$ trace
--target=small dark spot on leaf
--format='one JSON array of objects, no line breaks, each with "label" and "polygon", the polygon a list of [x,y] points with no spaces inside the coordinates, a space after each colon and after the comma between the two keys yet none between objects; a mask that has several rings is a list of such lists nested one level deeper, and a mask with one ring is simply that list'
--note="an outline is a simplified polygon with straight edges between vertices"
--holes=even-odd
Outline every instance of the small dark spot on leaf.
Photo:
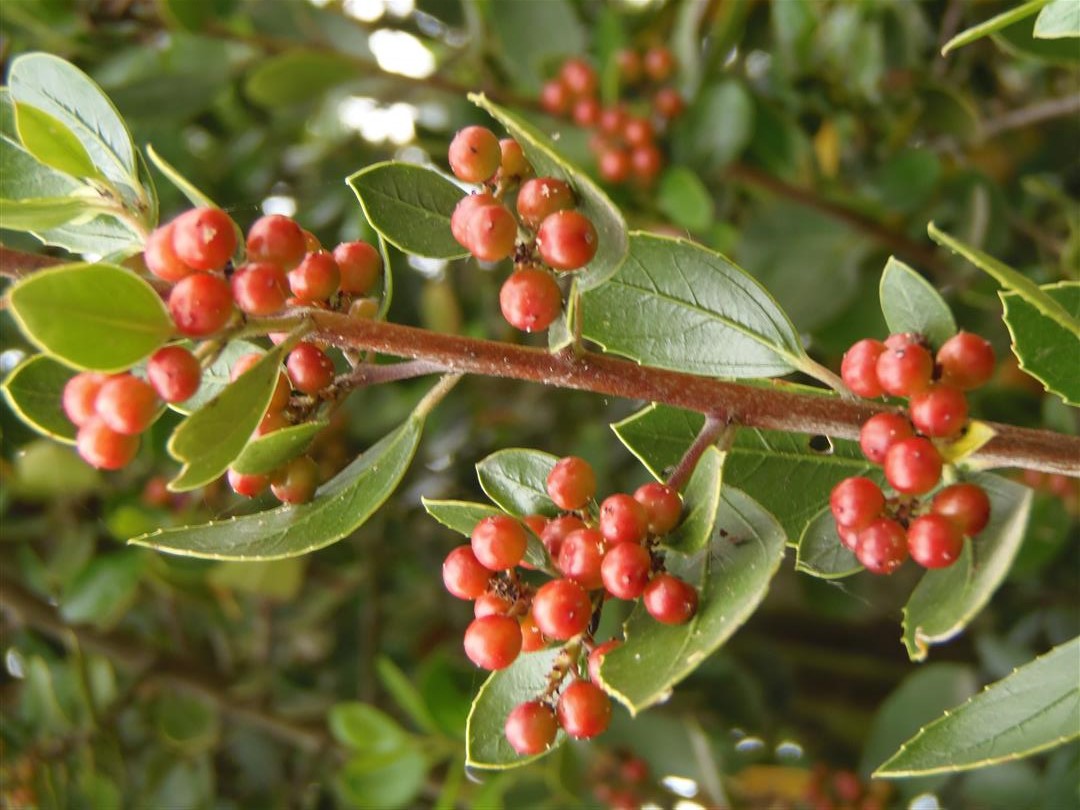
[{"label": "small dark spot on leaf", "polygon": [[808,441],[808,447],[813,452],[825,455],[831,455],[834,451],[834,447],[831,439],[827,436],[819,434],[810,437]]}]

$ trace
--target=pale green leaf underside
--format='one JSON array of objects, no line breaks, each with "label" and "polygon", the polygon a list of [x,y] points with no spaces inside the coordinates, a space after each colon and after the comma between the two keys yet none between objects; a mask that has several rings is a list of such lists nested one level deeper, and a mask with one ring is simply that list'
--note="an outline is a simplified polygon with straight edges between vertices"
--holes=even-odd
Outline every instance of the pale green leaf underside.
[{"label": "pale green leaf underside", "polygon": [[[1043,383],[1046,390],[1059,396],[1069,405],[1080,407],[1080,336],[1065,329],[1057,322],[1047,317],[1018,293],[1001,291],[999,295],[1004,309],[1004,320],[1012,339],[1012,349],[1022,369]],[[1080,282],[1062,282],[1057,284],[1041,286],[1041,290],[1071,313],[1080,313]]]},{"label": "pale green leaf underside", "polygon": [[683,493],[683,517],[679,526],[661,541],[664,546],[684,554],[690,554],[705,548],[710,541],[720,503],[724,466],[726,454],[714,447],[706,449],[697,463]]},{"label": "pale green leaf underside", "polygon": [[941,54],[946,55],[951,51],[989,35],[1036,13],[1046,4],[1047,0],[1032,0],[993,17],[954,36],[942,47]]},{"label": "pale green leaf underside", "polygon": [[924,728],[876,771],[875,777],[900,778],[974,769],[1020,758],[1061,745],[1080,736],[1080,638],[1074,638],[1021,667]]},{"label": "pale green leaf underside", "polygon": [[96,210],[84,199],[69,196],[65,197],[25,198],[16,200],[0,198],[0,221],[6,229],[29,232],[43,231],[59,227]]},{"label": "pale green leaf underside", "polygon": [[157,152],[151,144],[147,144],[146,152],[150,160],[154,165],[194,206],[209,207],[219,207],[205,194],[186,178],[162,156]]},{"label": "pale green leaf underside", "polygon": [[938,347],[957,332],[957,327],[950,308],[932,285],[912,268],[894,257],[889,257],[880,281],[879,294],[882,311],[891,333],[913,332],[925,336],[933,347]]},{"label": "pale green leaf underside", "polygon": [[1042,39],[1075,38],[1080,37],[1080,4],[1074,0],[1052,0],[1040,12],[1035,22],[1034,31],[1034,37]]},{"label": "pale green leaf underside", "polygon": [[22,421],[38,432],[55,440],[68,444],[75,444],[76,428],[67,418],[61,406],[64,385],[75,375],[74,371],[46,355],[36,355],[26,359],[7,376],[2,385],[3,394],[9,405]]},{"label": "pale green leaf underside", "polygon": [[836,530],[836,524],[830,508],[826,505],[824,509],[807,524],[798,542],[796,561],[796,570],[824,579],[838,579],[855,574],[864,569],[853,554],[842,542]]}]

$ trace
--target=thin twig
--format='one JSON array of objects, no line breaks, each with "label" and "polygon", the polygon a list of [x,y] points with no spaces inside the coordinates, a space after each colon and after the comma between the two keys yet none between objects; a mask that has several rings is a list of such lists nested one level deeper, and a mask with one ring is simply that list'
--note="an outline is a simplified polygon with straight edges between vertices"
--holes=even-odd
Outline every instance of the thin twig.
[{"label": "thin twig", "polygon": [[675,469],[667,479],[666,484],[676,490],[680,490],[689,479],[697,465],[700,458],[707,448],[713,445],[729,428],[728,420],[719,416],[710,414],[691,445],[683,455]]}]

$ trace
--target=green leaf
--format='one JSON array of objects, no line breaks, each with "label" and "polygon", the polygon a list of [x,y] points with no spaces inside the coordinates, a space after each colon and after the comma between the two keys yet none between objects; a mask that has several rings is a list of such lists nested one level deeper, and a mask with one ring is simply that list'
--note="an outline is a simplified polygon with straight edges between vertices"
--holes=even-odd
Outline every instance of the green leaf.
[{"label": "green leaf", "polygon": [[680,524],[663,542],[663,546],[684,554],[692,554],[707,546],[712,536],[720,501],[725,458],[726,454],[715,447],[708,447],[698,461],[683,493],[683,518]]},{"label": "green leaf", "polygon": [[1042,39],[1073,38],[1080,37],[1080,5],[1074,0],[1053,0],[1039,12],[1034,24],[1034,37]]},{"label": "green leaf", "polygon": [[199,189],[158,153],[151,144],[146,144],[146,152],[150,160],[154,165],[194,206],[219,208],[214,201]]},{"label": "green leaf", "polygon": [[1037,18],[1033,16],[1026,17],[992,34],[995,43],[1007,52],[1028,59],[1034,59],[1040,62],[1071,68],[1075,68],[1080,62],[1080,49],[1071,37],[1067,37],[1047,39],[1035,37],[1035,26]]},{"label": "green leaf", "polygon": [[[193,396],[182,402],[169,405],[172,409],[183,414],[190,414],[199,409],[222,392],[231,383],[231,372],[237,361],[248,354],[263,354],[265,350],[256,344],[240,339],[235,339],[228,342],[210,365],[203,370],[199,388]],[[185,348],[194,349],[194,344],[186,343]]]},{"label": "green leaf", "polygon": [[106,263],[75,263],[40,271],[19,281],[8,291],[10,309],[24,332],[36,346],[75,368],[114,372],[124,371],[160,347],[171,334],[174,327],[165,305],[151,286],[127,269]]},{"label": "green leaf", "polygon": [[451,259],[467,256],[468,252],[453,237],[450,228],[450,219],[455,207],[464,195],[461,189],[434,170],[412,164],[389,161],[372,165],[350,176],[347,182],[356,195],[369,223],[387,241],[404,252],[432,258]]},{"label": "green leaf", "polygon": [[394,719],[373,706],[358,702],[345,702],[336,704],[331,709],[328,716],[329,727],[336,740],[363,757],[375,757],[394,752],[409,742],[409,736]]},{"label": "green leaf", "polygon": [[1030,279],[985,253],[952,237],[938,229],[931,222],[928,227],[928,233],[934,241],[958,254],[993,277],[1005,288],[1016,293],[1037,310],[1074,335],[1080,337],[1080,322],[1074,317],[1057,301],[1045,292]]},{"label": "green leaf", "polygon": [[401,710],[406,713],[418,728],[431,734],[438,734],[438,725],[417,688],[403,671],[388,657],[380,655],[375,660],[376,672],[383,687],[393,698]]},{"label": "green leaf", "polygon": [[173,748],[187,757],[197,756],[210,750],[216,745],[220,737],[221,723],[216,707],[204,699],[193,695],[165,693],[159,698],[154,707],[154,719],[158,734]]},{"label": "green leaf", "polygon": [[324,420],[316,420],[280,429],[251,440],[229,466],[242,474],[258,474],[269,473],[291,459],[305,451],[319,432],[329,424]]},{"label": "green leaf", "polygon": [[504,126],[512,137],[517,140],[538,176],[556,177],[569,183],[576,193],[578,200],[578,209],[592,221],[598,236],[598,245],[595,258],[582,270],[574,274],[582,292],[598,286],[611,277],[623,262],[628,250],[628,240],[625,221],[619,209],[589,177],[586,173],[563,158],[555,148],[551,140],[532,125],[520,117],[491,102],[482,94],[469,94],[469,100],[486,111]]},{"label": "green leaf", "polygon": [[951,51],[989,35],[1018,21],[1035,14],[1046,4],[1048,0],[1032,0],[995,16],[952,37],[940,50],[943,57]]},{"label": "green leaf", "polygon": [[62,446],[50,440],[38,439],[21,446],[14,460],[14,473],[11,477],[12,492],[23,500],[42,503],[80,500],[103,489],[102,474],[88,465],[76,454],[73,448]]},{"label": "green leaf", "polygon": [[95,177],[99,175],[88,153],[74,133],[54,117],[43,111],[22,103],[15,103],[16,126],[19,138],[25,149],[43,164],[76,177]]},{"label": "green leaf", "polygon": [[[1080,407],[1080,376],[1077,372],[1077,359],[1080,355],[1080,336],[1062,327],[1058,321],[1049,318],[1018,293],[1001,291],[999,295],[1004,309],[1003,317],[1012,339],[1012,349],[1022,369],[1042,382],[1047,391],[1055,394],[1068,404]],[[1062,282],[1040,287],[1041,291],[1070,313],[1076,313],[1080,318],[1080,282]]]},{"label": "green leaf", "polygon": [[[7,88],[0,88],[0,114],[5,124],[4,129],[0,135],[0,198],[11,200],[64,198],[84,186],[69,175],[57,171],[41,163],[18,142],[14,124],[15,119],[14,106]],[[4,227],[10,227],[7,213],[4,217]]]},{"label": "green leaf", "polygon": [[12,62],[8,78],[11,95],[18,105],[27,105],[50,115],[72,132],[84,148],[92,164],[110,180],[138,189],[138,172],[133,142],[125,124],[110,100],[88,76],[73,65],[54,55],[43,53],[32,53],[19,56]]},{"label": "green leaf", "polygon": [[414,801],[423,788],[428,768],[427,760],[417,744],[410,744],[381,757],[356,757],[347,762],[335,779],[336,788],[345,800],[344,806],[359,808],[377,808],[385,810],[414,806]]},{"label": "green leaf", "polygon": [[245,82],[245,94],[255,103],[265,107],[275,107],[314,101],[328,90],[347,81],[361,78],[362,74],[356,63],[347,56],[328,51],[292,50],[261,61]]},{"label": "green leaf", "polygon": [[170,455],[183,464],[181,471],[168,485],[171,491],[186,491],[205,485],[222,474],[239,455],[250,440],[269,404],[276,386],[284,353],[289,345],[287,341],[267,352],[254,366],[188,417],[175,429],[167,445]]},{"label": "green leaf", "polygon": [[890,256],[880,280],[879,294],[882,311],[891,333],[913,332],[926,336],[932,346],[938,347],[957,332],[957,328],[951,310],[937,291],[927,280],[908,265]]},{"label": "green leaf", "polygon": [[1025,534],[1032,501],[1032,490],[993,474],[980,473],[967,478],[987,491],[991,501],[990,523],[977,537],[966,541],[961,557],[948,568],[928,571],[913,592],[904,610],[903,642],[912,661],[921,661],[927,657],[929,645],[947,641],[961,632],[983,607],[1007,575]]},{"label": "green leaf", "polygon": [[842,542],[837,532],[835,520],[830,509],[827,505],[820,513],[807,524],[798,542],[796,561],[796,570],[824,579],[836,579],[846,577],[861,571],[862,567],[853,554]]},{"label": "green leaf", "polygon": [[[544,756],[547,752],[532,756],[522,756],[517,754],[506,739],[504,729],[507,716],[520,703],[537,698],[546,688],[549,673],[561,652],[560,647],[520,655],[509,667],[492,673],[477,692],[468,716],[466,732],[466,762],[469,767],[498,770],[520,766]],[[548,751],[553,750],[565,740],[565,734],[560,730],[555,742]]]},{"label": "green leaf", "polygon": [[183,556],[225,560],[280,559],[306,554],[336,542],[360,527],[385,501],[397,486],[408,467],[421,436],[423,419],[415,413],[400,427],[386,436],[319,489],[314,500],[304,505],[284,506],[264,512],[201,525],[158,530],[133,539],[132,543]]},{"label": "green leaf", "polygon": [[676,224],[689,230],[699,231],[707,229],[712,223],[714,215],[714,205],[711,195],[698,175],[684,166],[673,166],[664,172],[660,181],[656,202],[661,211]]},{"label": "green leaf", "polygon": [[7,377],[0,388],[8,404],[22,421],[39,433],[66,444],[74,444],[77,430],[64,413],[61,403],[64,386],[76,373],[50,357],[43,355],[34,355],[21,362]]},{"label": "green leaf", "polygon": [[233,562],[221,562],[214,566],[206,576],[206,581],[215,588],[237,592],[255,594],[264,599],[281,602],[289,602],[295,599],[303,588],[307,558],[289,558],[277,560]]},{"label": "green leaf", "polygon": [[65,590],[60,602],[60,613],[67,622],[75,624],[92,624],[101,628],[111,627],[120,619],[134,600],[146,558],[144,554],[135,550],[126,550],[94,557]]},{"label": "green leaf", "polygon": [[559,56],[579,56],[589,48],[585,29],[573,6],[565,0],[546,0],[542,3],[526,2],[494,3],[487,8],[490,26],[494,36],[491,42],[495,47],[503,67],[515,80],[515,85],[534,92],[539,92],[541,80],[560,62]]},{"label": "green leaf", "polygon": [[1080,736],[1080,687],[1077,676],[1080,666],[1080,638],[1073,638],[1020,668],[921,730],[875,772],[874,777],[895,778],[969,770],[1020,758],[1061,745]]},{"label": "green leaf", "polygon": [[690,674],[712,654],[752,615],[766,593],[784,555],[784,533],[773,517],[742,491],[725,485],[710,546],[690,557],[671,552],[664,558],[668,569],[699,589],[699,605],[695,617],[683,625],[667,625],[656,621],[638,604],[624,626],[625,642],[605,656],[599,673],[603,686],[634,714],[667,698],[674,686]]},{"label": "green leaf", "polygon": [[78,197],[64,197],[9,199],[0,197],[0,221],[5,229],[20,231],[44,231],[61,226],[95,209],[86,200]]},{"label": "green leaf", "polygon": [[[422,498],[422,504],[429,515],[446,527],[468,538],[478,522],[484,518],[504,514],[502,509],[477,503],[447,500],[435,500]],[[555,574],[555,570],[550,557],[543,543],[529,529],[527,546],[524,561],[535,568]]]},{"label": "green leaf", "polygon": [[806,359],[798,334],[779,306],[757,281],[722,256],[690,242],[637,232],[632,234],[628,258],[610,282],[582,296],[583,334],[609,351],[649,365],[692,373],[733,378],[764,377],[786,374],[803,365]]},{"label": "green leaf", "polygon": [[513,448],[498,451],[488,456],[476,464],[477,475],[482,488],[491,500],[505,511],[520,517],[536,514],[552,516],[558,512],[545,490],[547,477],[558,459],[555,455],[536,450]]},{"label": "green leaf", "polygon": [[703,89],[677,125],[673,137],[673,146],[677,161],[710,172],[717,172],[739,157],[750,142],[753,134],[755,113],[753,97],[739,80],[726,79]]}]

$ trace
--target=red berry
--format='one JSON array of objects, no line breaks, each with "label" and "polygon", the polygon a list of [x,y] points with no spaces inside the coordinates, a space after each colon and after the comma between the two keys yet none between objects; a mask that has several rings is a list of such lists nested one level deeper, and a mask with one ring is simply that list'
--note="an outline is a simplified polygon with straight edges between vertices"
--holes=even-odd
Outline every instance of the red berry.
[{"label": "red berry", "polygon": [[461,599],[476,599],[486,592],[492,574],[491,570],[483,566],[476,558],[470,545],[461,545],[452,550],[447,556],[443,564],[442,571],[444,585],[451,594]]},{"label": "red berry", "polygon": [[854,343],[844,355],[841,366],[841,376],[845,384],[852,392],[861,397],[872,398],[882,396],[885,392],[877,378],[877,364],[879,356],[885,351],[885,344],[880,341],[867,338]]},{"label": "red berry", "polygon": [[610,136],[616,136],[621,137],[624,124],[627,119],[627,111],[620,105],[612,105],[603,109],[600,113],[598,123],[598,127],[603,134]]},{"label": "red berry", "polygon": [[472,247],[469,241],[469,232],[467,228],[468,221],[472,214],[480,208],[489,205],[500,205],[493,195],[486,193],[464,196],[457,204],[451,216],[451,232],[456,241],[471,252]]},{"label": "red berry", "polygon": [[594,470],[586,460],[575,456],[568,456],[558,460],[548,475],[546,481],[546,491],[556,506],[563,510],[572,511],[583,508],[594,497],[596,490],[596,479]]},{"label": "red berry", "polygon": [[592,97],[585,97],[577,100],[572,104],[571,117],[576,125],[587,128],[594,126],[597,122],[601,115],[601,106],[598,100]]},{"label": "red berry", "polygon": [[320,250],[306,255],[293,271],[288,273],[288,280],[291,291],[298,298],[305,302],[327,300],[338,291],[341,280],[341,273],[332,253]]},{"label": "red berry", "polygon": [[557,559],[566,536],[575,530],[586,528],[586,524],[576,516],[567,515],[554,518],[548,522],[541,535],[541,540],[553,559]]},{"label": "red berry", "polygon": [[311,343],[304,341],[297,344],[287,357],[286,366],[293,388],[307,394],[314,394],[326,388],[334,379],[334,366],[332,361],[322,349]]},{"label": "red berry", "polygon": [[306,242],[303,229],[291,218],[278,214],[271,214],[259,218],[249,228],[246,241],[247,257],[248,262],[266,262],[274,264],[286,271],[295,267],[303,258],[307,251]]},{"label": "red berry", "polygon": [[650,553],[643,546],[633,543],[621,543],[611,548],[604,556],[601,567],[601,577],[604,588],[615,597],[626,600],[632,600],[641,596],[649,580],[652,564]]},{"label": "red berry", "polygon": [[958,435],[966,424],[968,416],[968,407],[966,397],[962,391],[950,385],[944,384],[936,384],[921,392],[912,396],[909,402],[909,410],[912,423],[922,433],[931,437],[949,438]]},{"label": "red berry", "polygon": [[879,486],[868,478],[857,476],[844,479],[833,488],[830,497],[830,508],[838,526],[858,530],[868,525],[880,515],[885,505],[885,498]]},{"label": "red berry", "polygon": [[494,176],[499,167],[501,159],[501,151],[498,139],[492,131],[482,126],[469,126],[459,131],[451,141],[448,151],[448,158],[451,170],[458,179],[470,183],[480,183],[488,180]]},{"label": "red berry", "polygon": [[600,682],[599,672],[606,653],[622,645],[622,641],[615,639],[611,639],[597,646],[589,653],[588,657],[587,666],[589,678],[592,682],[596,683]]},{"label": "red berry", "polygon": [[551,214],[542,221],[537,232],[537,245],[540,256],[545,263],[557,270],[570,271],[578,269],[589,263],[596,253],[598,242],[597,233],[591,221],[578,211],[564,210]]},{"label": "red berry", "polygon": [[977,335],[967,332],[959,332],[944,343],[937,352],[936,361],[940,369],[942,381],[964,390],[970,390],[979,387],[988,381],[993,374],[995,362],[994,350],[988,341]]},{"label": "red berry", "polygon": [[877,464],[882,464],[889,448],[897,441],[912,437],[914,433],[911,425],[907,418],[899,414],[893,413],[880,413],[870,418],[863,425],[860,431],[860,446],[867,459]]},{"label": "red berry", "polygon": [[615,60],[620,80],[623,84],[633,84],[639,81],[643,70],[642,59],[639,53],[635,50],[631,48],[622,48],[615,55]]},{"label": "red berry", "polygon": [[155,229],[147,239],[144,251],[144,261],[148,270],[157,277],[169,282],[176,282],[194,272],[192,268],[187,265],[177,256],[173,247],[173,222]]},{"label": "red berry", "polygon": [[517,705],[509,714],[505,723],[504,732],[507,740],[517,753],[523,755],[534,755],[542,753],[548,749],[554,741],[558,730],[558,723],[554,713],[549,706],[539,701],[529,701]]},{"label": "red berry", "polygon": [[229,283],[220,276],[199,272],[181,279],[171,290],[168,300],[170,314],[179,332],[187,336],[200,337],[211,334],[223,328],[233,315],[233,296]]},{"label": "red berry", "polygon": [[606,498],[600,506],[599,528],[604,538],[611,544],[626,543],[638,543],[646,538],[648,531],[648,514],[643,506],[631,496],[623,493],[617,493]]},{"label": "red berry", "polygon": [[607,182],[615,184],[622,183],[628,179],[632,170],[631,153],[625,149],[615,147],[606,149],[600,153],[598,160],[598,168],[600,176]]},{"label": "red berry", "polygon": [[99,391],[109,376],[101,373],[85,371],[77,374],[68,380],[64,387],[62,397],[62,407],[69,420],[75,425],[80,427],[97,416],[96,401]]},{"label": "red berry", "polygon": [[[283,372],[279,372],[277,382],[269,404],[267,408],[267,413],[278,412],[285,408],[289,403],[291,388],[288,378]],[[257,353],[250,353],[239,358],[233,363],[230,373],[230,381],[234,381],[253,367],[264,355]]]},{"label": "red berry", "polygon": [[500,203],[478,207],[469,217],[466,223],[466,239],[469,249],[474,256],[482,261],[494,262],[510,256],[514,249],[517,235],[517,223],[512,213]]},{"label": "red berry", "polygon": [[549,518],[542,515],[534,514],[523,517],[523,521],[528,529],[539,538],[542,535],[549,522]]},{"label": "red berry", "polygon": [[198,390],[201,380],[201,368],[199,362],[191,352],[182,346],[166,346],[154,353],[150,358],[147,365],[147,377],[159,397],[168,403],[177,403],[188,399]]},{"label": "red berry", "polygon": [[239,473],[230,468],[227,472],[227,480],[230,486],[236,494],[249,498],[256,497],[266,490],[270,483],[270,479],[267,475]]},{"label": "red berry", "polygon": [[283,467],[274,472],[271,476],[270,485],[274,496],[284,503],[291,504],[299,504],[308,502],[313,498],[318,485],[318,467],[315,461],[309,456],[301,456],[291,460]]},{"label": "red berry", "polygon": [[564,115],[569,111],[571,100],[571,94],[564,84],[558,79],[548,80],[542,87],[540,95],[540,105],[543,110],[551,115],[560,116]]},{"label": "red berry", "polygon": [[531,613],[521,618],[520,622],[520,626],[522,638],[522,652],[533,652],[544,648],[547,644],[547,640],[541,632],[534,619]]},{"label": "red berry", "polygon": [[890,334],[885,341],[886,348],[897,349],[912,345],[926,346],[923,336],[918,333],[910,332]]},{"label": "red berry", "polygon": [[658,90],[653,98],[653,107],[657,114],[666,119],[671,120],[678,117],[682,113],[685,108],[685,103],[681,95],[676,89],[669,87],[665,87]]},{"label": "red berry", "polygon": [[474,603],[474,617],[479,618],[488,615],[508,615],[514,604],[508,599],[496,593],[490,592],[486,592],[477,597]]},{"label": "red berry", "polygon": [[899,492],[906,494],[919,495],[930,491],[937,483],[940,478],[942,467],[942,459],[939,452],[929,440],[919,436],[901,440],[893,444],[885,455],[884,470],[886,478],[891,486]]},{"label": "red berry", "polygon": [[667,80],[675,70],[675,60],[673,54],[666,46],[656,46],[649,49],[644,55],[644,69],[647,76],[654,82],[659,83]]},{"label": "red berry", "polygon": [[855,553],[858,560],[868,570],[877,574],[890,574],[898,568],[907,556],[907,542],[904,528],[897,521],[887,518],[879,518],[858,533],[857,543]]},{"label": "red berry", "polygon": [[378,313],[380,305],[378,298],[367,297],[356,299],[350,304],[347,317],[359,320],[370,320],[375,318]]},{"label": "red berry", "polygon": [[471,535],[471,546],[478,561],[492,571],[510,569],[517,565],[523,557],[527,546],[527,536],[525,528],[515,519],[506,515],[493,515],[483,519],[476,524]]},{"label": "red berry", "polygon": [[340,243],[334,250],[332,255],[340,271],[340,288],[342,292],[352,295],[363,295],[373,288],[382,271],[382,258],[375,246],[363,241]]},{"label": "red berry", "polygon": [[592,606],[586,591],[581,585],[572,580],[563,578],[549,581],[539,588],[533,598],[532,615],[541,632],[547,637],[558,640],[566,640],[582,632],[588,627],[592,613]]},{"label": "red berry", "polygon": [[610,699],[598,686],[588,681],[578,679],[572,682],[563,691],[556,706],[559,723],[568,735],[577,739],[589,739],[602,733],[609,725],[612,711]]},{"label": "red berry", "polygon": [[910,524],[907,531],[908,552],[915,562],[927,569],[949,567],[959,556],[963,547],[963,536],[957,527],[948,517],[938,514],[928,514],[916,518]]},{"label": "red berry", "polygon": [[152,423],[160,404],[155,390],[149,383],[130,374],[123,374],[111,377],[104,382],[98,394],[95,404],[97,413],[109,428],[124,435],[139,435]]},{"label": "red berry", "polygon": [[959,483],[944,488],[936,494],[931,504],[931,512],[949,518],[957,527],[962,535],[972,537],[978,534],[989,522],[991,503],[985,491],[979,485],[968,483]]},{"label": "red berry", "polygon": [[578,97],[595,95],[598,85],[598,78],[595,69],[582,58],[569,58],[562,64],[559,75],[562,82],[572,95]]},{"label": "red berry", "polygon": [[99,469],[114,470],[122,468],[133,459],[138,449],[139,439],[137,435],[124,435],[113,430],[99,417],[94,417],[79,427],[76,438],[76,446],[78,453],[86,462]]},{"label": "red berry", "polygon": [[634,499],[644,507],[647,517],[649,534],[660,536],[665,535],[677,526],[680,520],[682,511],[682,498],[676,490],[664,484],[653,482],[649,482],[639,487],[633,494]]},{"label": "red berry", "polygon": [[467,656],[478,667],[488,670],[501,670],[511,665],[520,653],[522,645],[522,635],[518,620],[504,615],[489,615],[473,620],[466,629],[464,637],[464,648]]},{"label": "red berry", "polygon": [[516,204],[517,213],[523,223],[531,228],[535,228],[548,216],[558,211],[573,208],[575,204],[573,191],[565,181],[550,177],[539,177],[528,180],[522,184],[517,197]]},{"label": "red berry", "polygon": [[628,117],[623,126],[622,134],[625,142],[631,147],[637,147],[649,145],[653,142],[654,136],[653,128],[651,123],[647,118],[637,117]]},{"label": "red berry", "polygon": [[647,185],[653,181],[663,167],[663,157],[658,148],[653,145],[647,145],[634,148],[631,154],[631,162],[634,175],[638,180]]},{"label": "red berry", "polygon": [[662,573],[653,577],[646,587],[643,594],[646,610],[653,618],[662,623],[676,625],[684,623],[693,617],[697,610],[698,594],[695,588],[679,578],[667,573]]},{"label": "red berry", "polygon": [[557,561],[558,568],[564,576],[577,582],[583,587],[590,590],[602,587],[601,566],[604,556],[605,546],[603,536],[594,529],[584,528],[569,533],[562,542]]},{"label": "red berry", "polygon": [[290,426],[290,422],[286,414],[282,411],[267,410],[253,434],[255,436],[261,436]]},{"label": "red berry", "polygon": [[499,177],[504,180],[519,181],[532,173],[532,167],[525,155],[521,145],[512,138],[499,139],[500,155]]},{"label": "red berry", "polygon": [[276,313],[282,309],[288,296],[289,286],[285,271],[278,265],[265,262],[243,264],[231,278],[232,293],[237,306],[245,313],[258,316]]},{"label": "red berry", "polygon": [[933,368],[933,361],[929,353],[921,344],[910,343],[896,347],[888,347],[879,355],[876,367],[878,381],[885,392],[892,395],[905,397],[921,392],[929,386]]},{"label": "red berry", "polygon": [[835,527],[842,544],[849,550],[853,552],[856,550],[859,530],[847,527],[836,525]]},{"label": "red berry", "polygon": [[499,302],[502,315],[510,325],[524,332],[541,331],[548,328],[558,317],[562,309],[561,289],[550,272],[540,267],[526,266],[516,270],[508,277],[500,289]]},{"label": "red berry", "polygon": [[172,238],[174,252],[183,263],[196,270],[208,271],[219,270],[230,260],[237,247],[236,227],[230,216],[220,209],[206,207],[190,210],[182,214],[173,221]]},{"label": "red berry", "polygon": [[311,232],[305,229],[302,229],[306,253],[313,253],[321,250],[322,248],[320,240]]}]

